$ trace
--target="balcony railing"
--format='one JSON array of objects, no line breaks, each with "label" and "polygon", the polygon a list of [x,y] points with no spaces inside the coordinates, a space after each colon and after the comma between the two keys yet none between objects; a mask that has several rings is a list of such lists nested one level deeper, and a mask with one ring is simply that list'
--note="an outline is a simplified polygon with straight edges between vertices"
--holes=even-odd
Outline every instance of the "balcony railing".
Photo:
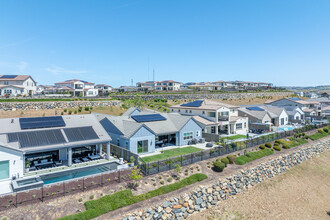
[{"label": "balcony railing", "polygon": [[218,119],[218,121],[228,121],[229,120],[229,116],[219,116]]}]

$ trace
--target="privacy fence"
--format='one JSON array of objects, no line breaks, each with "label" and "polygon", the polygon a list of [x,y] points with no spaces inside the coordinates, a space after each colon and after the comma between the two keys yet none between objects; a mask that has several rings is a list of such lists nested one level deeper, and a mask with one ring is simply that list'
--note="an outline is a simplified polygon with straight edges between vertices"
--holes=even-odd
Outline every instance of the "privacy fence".
[{"label": "privacy fence", "polygon": [[42,186],[44,187],[8,194],[0,197],[0,211],[13,207],[17,207],[21,205],[32,204],[30,203],[41,202],[55,198],[85,191],[99,187],[107,186],[113,184],[124,183],[130,181],[129,175],[131,175],[131,169],[124,169],[122,170],[106,172],[99,174],[95,175],[71,180],[52,184]]},{"label": "privacy fence", "polygon": [[232,143],[214,147],[214,148],[192,153],[174,157],[168,158],[166,159],[148,163],[146,163],[142,160],[140,160],[139,167],[145,175],[150,175],[165,171],[167,171],[175,168],[176,164],[178,164],[181,166],[189,165],[200,161],[205,160],[212,158],[217,157],[234,152],[250,148],[263,144],[288,137],[292,136],[296,133],[306,132],[312,130],[324,127],[330,124],[323,124],[321,125],[309,125],[289,131],[284,131],[266,135],[261,136],[243,141],[232,142]]}]

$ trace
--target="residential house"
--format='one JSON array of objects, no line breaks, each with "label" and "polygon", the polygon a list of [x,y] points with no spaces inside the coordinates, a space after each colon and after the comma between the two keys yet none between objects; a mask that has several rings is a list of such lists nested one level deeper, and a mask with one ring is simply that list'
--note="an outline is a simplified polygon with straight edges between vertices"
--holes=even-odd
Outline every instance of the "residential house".
[{"label": "residential house", "polygon": [[207,133],[220,134],[246,134],[248,131],[248,117],[240,117],[238,114],[238,106],[236,106],[210,100],[198,100],[196,101],[190,102],[179,105],[175,105],[170,107],[170,111],[174,113],[178,113],[183,115],[200,116],[200,118],[194,118],[201,123],[205,123],[203,132]]},{"label": "residential house", "polygon": [[274,106],[267,106],[263,105],[265,106],[258,106],[268,112],[271,117],[271,123],[275,126],[283,126],[288,124],[289,120],[289,116],[285,108],[278,107]]},{"label": "residential house", "polygon": [[94,115],[91,114],[87,115],[74,115],[31,118],[14,118],[0,119],[0,180],[18,178],[23,177],[26,172],[38,169],[50,168],[56,166],[70,166],[77,161],[82,162],[81,159],[92,155],[99,158],[103,158],[102,145],[106,145],[106,158],[110,160],[110,143],[111,139]]},{"label": "residential house", "polygon": [[143,111],[133,108],[132,108],[121,116],[114,116],[94,113],[109,135],[112,139],[112,143],[116,145],[129,150],[134,153],[149,153],[154,152],[157,147],[172,146],[178,146],[187,145],[194,141],[199,142],[202,138],[202,129],[192,117],[188,116],[183,116],[179,114],[163,113],[156,113],[149,110]]},{"label": "residential house", "polygon": [[253,133],[258,131],[263,132],[267,131],[265,132],[271,131],[272,119],[274,119],[274,116],[272,115],[267,111],[259,107],[254,106],[252,107],[242,107],[238,109],[238,115],[242,117],[247,117],[248,119],[249,128],[251,129]]},{"label": "residential house", "polygon": [[97,84],[93,87],[96,89],[98,89],[98,94],[101,95],[108,95],[111,91],[112,93],[113,88],[111,86],[104,84]]},{"label": "residential house", "polygon": [[300,107],[296,106],[283,106],[283,107],[286,111],[288,115],[289,119],[289,122],[296,123],[302,123],[304,122],[305,114]]},{"label": "residential house", "polygon": [[158,91],[176,91],[180,90],[181,83],[176,81],[170,80],[166,80],[162,81],[158,81],[155,87],[155,90]]},{"label": "residential house", "polygon": [[156,81],[147,81],[145,82],[138,82],[136,85],[136,86],[139,92],[140,91],[151,91],[155,90],[156,87],[158,82]]},{"label": "residential house", "polygon": [[73,95],[74,96],[93,97],[99,96],[98,95],[98,89],[94,88],[94,83],[89,82],[81,80],[75,79],[71,79],[73,80],[68,80],[61,82],[55,83],[55,87],[60,88],[61,88],[65,87],[70,89]]},{"label": "residential house", "polygon": [[0,75],[0,96],[28,96],[32,96],[36,94],[36,89],[37,89],[35,80],[29,75]]},{"label": "residential house", "polygon": [[114,89],[118,92],[134,92],[138,91],[138,88],[135,86],[119,86],[121,87]]}]

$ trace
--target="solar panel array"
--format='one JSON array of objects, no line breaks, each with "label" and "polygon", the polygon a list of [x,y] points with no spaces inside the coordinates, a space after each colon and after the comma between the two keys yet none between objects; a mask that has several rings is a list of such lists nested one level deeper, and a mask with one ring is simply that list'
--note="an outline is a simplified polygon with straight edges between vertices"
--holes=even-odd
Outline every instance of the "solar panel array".
[{"label": "solar panel array", "polygon": [[12,79],[17,77],[17,75],[4,75],[0,77],[0,78],[7,79]]},{"label": "solar panel array", "polygon": [[247,107],[248,110],[255,111],[265,111],[265,110],[259,107]]},{"label": "solar panel array", "polygon": [[54,116],[52,117],[43,117],[25,118],[20,118],[19,120],[21,129],[27,129],[46,128],[59,127],[63,127],[66,125],[62,117],[60,116]]},{"label": "solar panel array", "polygon": [[7,135],[9,143],[14,142],[19,142],[21,148],[42,146],[58,144],[66,143],[66,141],[60,129],[56,129],[52,130],[32,131],[26,132],[8,133]]},{"label": "solar panel array", "polygon": [[201,100],[195,100],[197,101],[190,102],[183,104],[181,104],[181,106],[190,107],[200,107],[202,105],[203,101]]},{"label": "solar panel array", "polygon": [[161,121],[166,120],[166,118],[159,114],[150,114],[146,115],[134,115],[130,117],[132,118],[137,122],[146,122]]},{"label": "solar panel array", "polygon": [[92,127],[93,126],[89,126],[87,127],[71,128],[67,128],[63,129],[67,137],[69,142],[82,141],[86,140],[99,139],[98,135],[96,133]]}]

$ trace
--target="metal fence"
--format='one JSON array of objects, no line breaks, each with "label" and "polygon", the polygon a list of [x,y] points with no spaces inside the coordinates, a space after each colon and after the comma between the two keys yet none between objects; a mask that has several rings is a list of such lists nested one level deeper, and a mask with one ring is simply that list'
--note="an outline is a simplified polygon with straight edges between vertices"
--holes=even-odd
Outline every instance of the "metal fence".
[{"label": "metal fence", "polygon": [[45,185],[43,187],[9,194],[0,197],[0,211],[5,210],[12,207],[17,207],[21,205],[29,204],[37,202],[42,202],[51,199],[57,198],[62,196],[71,195],[71,194],[86,191],[94,188],[107,186],[111,184],[124,183],[130,181],[129,175],[131,175],[131,169],[123,169],[125,170],[112,171],[91,176],[80,178],[75,179],[67,181]]},{"label": "metal fence", "polygon": [[116,145],[112,144],[111,143],[110,151],[111,155],[116,157],[118,158],[122,158],[127,161],[130,162],[131,162],[131,157],[135,157],[134,158],[136,162],[139,161],[139,156],[136,154],[135,154],[128,150]]},{"label": "metal fence", "polygon": [[289,131],[284,131],[261,136],[243,141],[232,142],[232,143],[221,146],[217,146],[211,149],[203,150],[199,152],[192,153],[157,161],[153,162],[146,163],[142,160],[140,160],[139,167],[145,175],[152,175],[157,173],[174,169],[176,164],[178,164],[181,166],[189,165],[200,161],[205,160],[212,158],[217,157],[234,152],[253,147],[287,137],[292,136],[296,133],[304,132],[324,127],[330,124],[323,124],[321,125],[308,125],[301,128],[294,129]]}]

